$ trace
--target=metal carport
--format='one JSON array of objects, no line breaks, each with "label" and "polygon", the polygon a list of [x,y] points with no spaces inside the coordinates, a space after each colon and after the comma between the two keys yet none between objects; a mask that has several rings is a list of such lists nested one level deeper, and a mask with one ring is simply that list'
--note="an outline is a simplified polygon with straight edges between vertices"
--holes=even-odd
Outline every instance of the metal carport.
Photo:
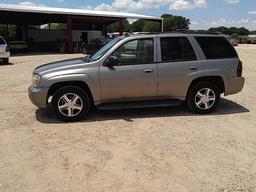
[{"label": "metal carport", "polygon": [[67,23],[67,42],[68,52],[72,52],[72,30],[74,26],[78,26],[90,29],[92,26],[97,29],[102,30],[103,34],[106,33],[106,26],[115,22],[119,22],[119,31],[121,36],[124,31],[124,19],[141,19],[146,20],[157,21],[161,23],[159,31],[163,30],[163,21],[161,17],[157,17],[137,14],[132,13],[116,12],[101,11],[78,9],[58,8],[48,7],[44,7],[24,6],[8,4],[0,4],[0,24],[6,24],[25,25],[23,26],[32,25],[41,25],[49,23]]}]

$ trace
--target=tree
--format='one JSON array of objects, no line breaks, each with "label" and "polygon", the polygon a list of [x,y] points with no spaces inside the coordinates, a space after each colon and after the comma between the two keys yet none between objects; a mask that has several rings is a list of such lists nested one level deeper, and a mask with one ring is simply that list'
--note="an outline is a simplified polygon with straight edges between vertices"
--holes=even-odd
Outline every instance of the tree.
[{"label": "tree", "polygon": [[[114,22],[116,23],[113,23],[109,25],[107,25],[107,31],[108,33],[119,32],[120,30],[119,22]],[[128,21],[126,20],[124,20],[124,31],[130,31],[130,25]]]},{"label": "tree", "polygon": [[67,25],[63,23],[53,23],[49,24],[49,29],[54,30],[63,30],[67,29]]},{"label": "tree", "polygon": [[231,27],[229,28],[221,26],[221,27],[214,28],[210,28],[209,31],[215,32],[219,32],[224,34],[233,35],[233,36],[236,35],[249,35],[250,33],[251,32],[247,29],[243,27],[238,28],[236,27]]},{"label": "tree", "polygon": [[146,21],[143,28],[143,31],[148,32],[159,32],[161,30],[160,27],[160,23],[158,22],[150,21]]},{"label": "tree", "polygon": [[210,28],[209,31],[214,32],[220,32],[221,33],[230,35],[229,28],[222,26],[215,28]]},{"label": "tree", "polygon": [[250,31],[244,27],[242,27],[238,29],[238,35],[249,35],[250,33]]},{"label": "tree", "polygon": [[130,28],[130,32],[142,32],[144,28],[145,22],[145,21],[140,19],[136,21],[131,24]]},{"label": "tree", "polygon": [[189,29],[190,21],[189,19],[181,16],[174,16],[169,14],[165,14],[161,16],[164,20],[164,31],[174,31],[178,29]]}]

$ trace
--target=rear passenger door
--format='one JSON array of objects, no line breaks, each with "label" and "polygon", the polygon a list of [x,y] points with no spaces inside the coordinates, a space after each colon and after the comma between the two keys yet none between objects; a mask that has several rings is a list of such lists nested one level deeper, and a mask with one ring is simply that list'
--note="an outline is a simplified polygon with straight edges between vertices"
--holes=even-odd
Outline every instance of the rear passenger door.
[{"label": "rear passenger door", "polygon": [[166,37],[159,37],[158,42],[158,52],[160,53],[158,57],[159,61],[158,66],[158,97],[169,97],[182,98],[186,96],[187,90],[192,80],[197,77],[203,75],[202,67],[201,62],[198,58],[199,57],[196,51],[196,47],[191,44],[193,40],[186,36],[174,36],[170,37],[168,36]]}]

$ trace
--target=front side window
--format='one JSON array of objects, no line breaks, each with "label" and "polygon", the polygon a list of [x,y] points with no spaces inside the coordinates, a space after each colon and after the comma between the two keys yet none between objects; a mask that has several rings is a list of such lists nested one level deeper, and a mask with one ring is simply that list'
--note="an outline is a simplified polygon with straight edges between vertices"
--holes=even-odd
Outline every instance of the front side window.
[{"label": "front side window", "polygon": [[161,43],[161,50],[162,58],[162,62],[169,62],[188,61],[192,61],[197,59],[196,55],[189,41],[186,37],[164,37],[160,39]]},{"label": "front side window", "polygon": [[204,54],[207,59],[217,59],[234,58],[238,57],[238,56],[235,50],[225,37],[196,37],[196,39],[202,50]]},{"label": "front side window", "polygon": [[99,59],[105,55],[115,44],[122,40],[122,38],[117,38],[115,39],[114,39],[107,44],[99,50],[99,51],[92,55],[88,58],[90,62],[91,61],[95,61]]},{"label": "front side window", "polygon": [[118,65],[127,65],[146,64],[153,63],[154,61],[154,43],[153,39],[140,39],[138,40],[133,40],[126,43],[120,46],[120,47],[111,55],[116,57],[118,61]]}]

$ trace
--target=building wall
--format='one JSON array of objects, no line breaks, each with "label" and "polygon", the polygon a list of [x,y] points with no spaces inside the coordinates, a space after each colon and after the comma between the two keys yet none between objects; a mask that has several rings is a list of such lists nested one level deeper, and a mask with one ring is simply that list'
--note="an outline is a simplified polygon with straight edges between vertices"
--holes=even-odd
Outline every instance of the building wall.
[{"label": "building wall", "polygon": [[[32,39],[35,42],[54,42],[60,40],[66,40],[67,36],[67,31],[65,30],[57,30],[39,29],[41,30],[35,29],[29,29],[28,32],[28,39]],[[83,32],[87,32],[88,34],[88,41],[90,41],[94,39],[99,38],[102,36],[102,31],[83,30],[73,30],[72,32],[73,38],[73,42],[81,41],[80,37],[81,37]]]}]

